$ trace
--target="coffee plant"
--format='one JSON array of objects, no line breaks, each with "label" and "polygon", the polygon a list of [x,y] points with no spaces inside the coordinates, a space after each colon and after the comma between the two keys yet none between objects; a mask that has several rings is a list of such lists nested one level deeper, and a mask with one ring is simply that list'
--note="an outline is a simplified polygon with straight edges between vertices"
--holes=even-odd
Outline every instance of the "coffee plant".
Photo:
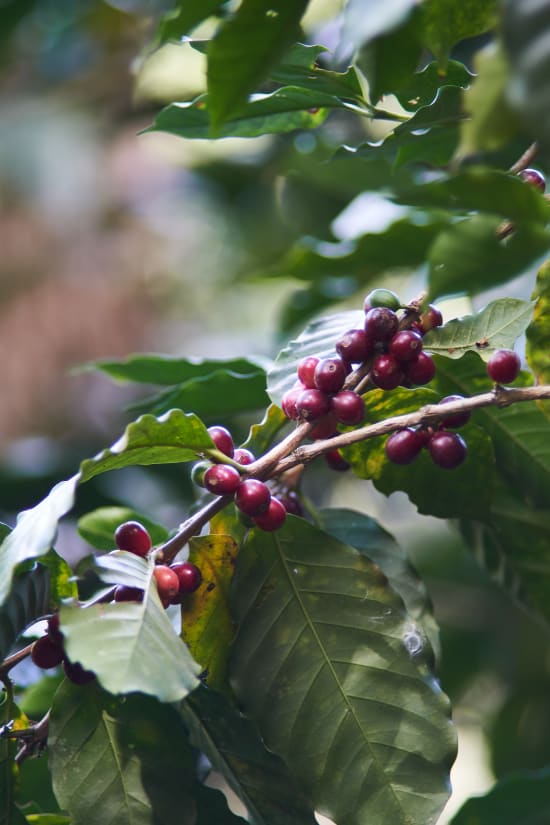
[{"label": "coffee plant", "polygon": [[[317,473],[324,487],[353,476],[387,496],[400,490],[422,514],[449,521],[500,586],[544,625],[549,623],[550,403],[550,212],[544,176],[550,162],[550,4],[488,1],[347,0],[334,24],[340,39],[329,48],[303,26],[308,0],[179,1],[155,21],[151,49],[176,41],[206,57],[207,89],[195,99],[172,102],[156,115],[148,130],[191,140],[272,137],[268,165],[283,182],[302,214],[262,259],[258,254],[248,274],[296,279],[302,286],[283,305],[280,328],[288,341],[270,363],[250,358],[212,360],[139,354],[94,365],[111,378],[162,387],[113,444],[88,460],[0,533],[0,823],[156,825],[310,825],[321,814],[339,825],[429,825],[439,821],[451,791],[449,776],[458,745],[449,702],[438,681],[442,647],[427,588],[390,534],[367,512],[325,507],[306,491]],[[74,509],[81,486],[101,474],[131,466],[177,465],[195,490],[195,502],[175,529],[126,508],[103,507],[82,515],[77,527],[92,549],[74,571],[55,550],[58,523]],[[469,800],[452,818],[453,825],[541,825],[550,821],[549,768],[498,781],[487,796]],[[333,219],[365,191],[401,212],[382,227],[341,241],[330,232]],[[46,714],[34,719],[26,710],[15,667],[28,657],[45,673],[33,688],[48,697]],[[24,778],[36,762],[46,765],[53,810],[30,810]],[[214,770],[242,803],[237,814],[206,780]],[[449,296],[469,298],[470,311],[455,318]],[[251,424],[247,438],[237,436],[243,420]]]}]

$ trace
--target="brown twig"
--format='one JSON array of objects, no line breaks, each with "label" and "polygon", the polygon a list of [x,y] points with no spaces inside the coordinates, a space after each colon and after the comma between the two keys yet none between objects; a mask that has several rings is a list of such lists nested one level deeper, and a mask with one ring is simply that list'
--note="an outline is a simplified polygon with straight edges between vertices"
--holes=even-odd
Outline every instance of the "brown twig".
[{"label": "brown twig", "polygon": [[30,655],[33,642],[10,656],[0,663],[0,681],[4,682],[12,668]]},{"label": "brown twig", "polygon": [[538,153],[539,148],[537,143],[533,142],[514,164],[509,168],[509,172],[513,174],[518,174],[529,166],[535,158]]}]

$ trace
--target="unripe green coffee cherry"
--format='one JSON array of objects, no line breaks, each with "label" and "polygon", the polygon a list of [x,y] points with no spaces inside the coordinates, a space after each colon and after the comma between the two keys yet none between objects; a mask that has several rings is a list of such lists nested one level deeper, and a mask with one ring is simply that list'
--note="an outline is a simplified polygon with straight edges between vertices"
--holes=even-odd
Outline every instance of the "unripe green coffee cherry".
[{"label": "unripe green coffee cherry", "polygon": [[364,307],[365,311],[377,307],[385,307],[395,311],[401,306],[400,298],[393,291],[382,288],[378,288],[372,291],[365,297]]},{"label": "unripe green coffee cherry", "polygon": [[191,473],[191,480],[200,487],[204,487],[204,476],[207,470],[212,466],[213,466],[211,462],[205,461],[198,461],[193,467]]}]

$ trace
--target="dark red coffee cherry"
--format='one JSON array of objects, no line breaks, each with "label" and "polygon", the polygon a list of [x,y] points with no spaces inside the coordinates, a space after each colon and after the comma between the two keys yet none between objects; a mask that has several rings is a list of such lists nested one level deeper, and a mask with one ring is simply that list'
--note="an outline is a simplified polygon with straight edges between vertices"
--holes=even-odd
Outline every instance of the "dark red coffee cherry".
[{"label": "dark red coffee cherry", "polygon": [[80,663],[76,662],[71,662],[65,658],[63,662],[63,669],[67,678],[76,685],[82,686],[89,683],[95,679],[95,675],[92,671],[84,669]]},{"label": "dark red coffee cherry", "polygon": [[336,434],[337,430],[337,421],[333,412],[329,412],[317,421],[313,429],[310,431],[309,436],[312,440],[329,438]]},{"label": "dark red coffee cherry", "polygon": [[338,392],[342,388],[347,374],[347,370],[341,358],[328,358],[320,360],[316,367],[314,375],[315,386],[323,392],[330,393]]},{"label": "dark red coffee cherry", "polygon": [[210,492],[219,495],[231,494],[235,492],[241,481],[241,477],[239,471],[233,466],[221,464],[214,464],[206,472],[204,476],[204,487]]},{"label": "dark red coffee cherry", "polygon": [[179,592],[179,579],[175,571],[166,565],[156,565],[153,571],[153,575],[155,579],[160,600],[165,605]]},{"label": "dark red coffee cherry", "polygon": [[[445,428],[457,429],[465,425],[471,418],[471,411],[464,411],[457,413],[448,416],[441,421],[441,423]],[[463,396],[457,395],[451,395],[443,398],[439,403],[443,404],[447,402],[464,400]]]},{"label": "dark red coffee cherry", "polygon": [[64,658],[64,654],[62,646],[52,641],[47,634],[33,642],[31,649],[31,658],[35,665],[43,669],[48,669],[56,667],[61,664]]},{"label": "dark red coffee cherry", "polygon": [[467,445],[459,434],[443,430],[435,433],[430,440],[428,446],[431,457],[435,464],[445,469],[454,469],[464,462],[467,455]]},{"label": "dark red coffee cherry", "polygon": [[58,613],[54,613],[48,618],[47,625],[47,634],[51,641],[58,645],[58,646],[62,646],[63,642],[63,635],[60,629],[60,621]]},{"label": "dark red coffee cherry", "polygon": [[204,487],[204,476],[207,470],[212,466],[211,462],[205,461],[200,461],[193,465],[191,472],[191,479],[197,486]]},{"label": "dark red coffee cherry", "polygon": [[335,416],[338,422],[347,426],[355,426],[363,421],[365,413],[365,406],[363,398],[357,393],[352,391],[342,390],[333,396],[330,401],[331,409]]},{"label": "dark red coffee cherry", "polygon": [[415,359],[422,350],[422,337],[419,333],[412,330],[403,330],[396,333],[389,343],[389,353],[397,360],[401,362],[407,362]]},{"label": "dark red coffee cherry", "polygon": [[271,532],[280,528],[285,521],[287,512],[283,504],[275,497],[272,496],[267,510],[263,513],[253,518],[254,524],[262,529],[262,530]]},{"label": "dark red coffee cherry", "polygon": [[115,602],[135,602],[140,603],[143,601],[144,591],[139,588],[122,585],[118,585],[115,590],[113,597]]},{"label": "dark red coffee cherry", "polygon": [[443,323],[443,319],[442,314],[438,308],[431,304],[430,304],[426,310],[421,314],[418,324],[419,329],[423,335],[432,329],[441,326]]},{"label": "dark red coffee cherry", "polygon": [[114,536],[116,544],[118,548],[142,557],[147,556],[151,548],[152,544],[150,536],[147,530],[143,525],[136,521],[127,521],[116,528]]},{"label": "dark red coffee cherry", "polygon": [[233,459],[234,451],[234,443],[230,432],[224,426],[212,426],[208,428],[208,432],[217,449],[225,455]]},{"label": "dark red coffee cherry", "polygon": [[336,343],[336,351],[343,360],[349,363],[361,363],[369,358],[374,352],[374,343],[367,335],[364,329],[351,329],[342,335]]},{"label": "dark red coffee cherry", "polygon": [[521,362],[519,357],[513,350],[501,349],[493,353],[487,364],[487,372],[490,378],[497,383],[504,384],[512,383],[518,377],[521,366]]},{"label": "dark red coffee cherry", "polygon": [[533,168],[528,168],[523,170],[519,173],[519,177],[524,181],[540,191],[544,193],[546,184],[544,175],[539,171]]},{"label": "dark red coffee cherry", "polygon": [[335,450],[330,450],[324,453],[324,459],[327,465],[333,470],[339,472],[344,472],[350,469],[350,464],[343,456],[339,449],[333,449]]},{"label": "dark red coffee cherry", "polygon": [[271,494],[269,489],[265,483],[257,479],[246,479],[240,483],[235,495],[235,503],[238,509],[243,513],[251,517],[258,516],[268,509],[271,498]]},{"label": "dark red coffee cherry", "polygon": [[297,375],[299,380],[305,388],[312,389],[316,387],[314,377],[315,370],[320,360],[317,356],[306,356],[298,362],[297,371]]},{"label": "dark red coffee cherry", "polygon": [[296,406],[298,398],[305,389],[304,385],[300,384],[288,390],[284,394],[281,400],[281,408],[286,417],[292,420],[298,420],[300,417]]},{"label": "dark red coffee cherry", "polygon": [[202,582],[202,574],[199,568],[191,562],[186,561],[184,562],[177,562],[171,565],[170,569],[176,573],[179,581],[179,586],[178,595],[182,595],[189,594],[197,590]]},{"label": "dark red coffee cherry", "polygon": [[305,389],[299,396],[296,403],[296,408],[301,418],[307,421],[313,421],[318,419],[325,415],[329,410],[329,399],[327,395],[318,389]]},{"label": "dark red coffee cherry", "polygon": [[378,387],[385,390],[390,390],[395,388],[401,384],[404,377],[404,373],[401,364],[391,354],[382,354],[375,357],[372,366],[370,376],[372,382]]},{"label": "dark red coffee cherry", "polygon": [[279,495],[278,499],[288,513],[298,516],[303,516],[303,508],[300,500],[298,496],[295,492],[290,490],[283,495]]},{"label": "dark red coffee cherry", "polygon": [[418,455],[421,451],[424,445],[424,438],[415,430],[411,428],[405,428],[391,434],[386,443],[385,448],[386,456],[391,462],[402,465],[410,464]]},{"label": "dark red coffee cherry", "polygon": [[435,364],[431,356],[422,351],[415,360],[408,362],[405,366],[405,378],[414,385],[424,385],[429,383],[435,376]]},{"label": "dark red coffee cherry", "polygon": [[394,311],[386,307],[376,307],[371,309],[366,312],[364,329],[368,337],[375,342],[387,342],[396,334],[399,324],[398,317]]},{"label": "dark red coffee cherry", "polygon": [[385,307],[395,311],[400,308],[400,300],[396,293],[390,290],[382,288],[377,288],[369,293],[366,297],[364,303],[365,312],[372,308]]},{"label": "dark red coffee cherry", "polygon": [[235,450],[233,458],[239,465],[246,466],[254,462],[256,459],[255,455],[249,450],[245,448],[239,448]]}]

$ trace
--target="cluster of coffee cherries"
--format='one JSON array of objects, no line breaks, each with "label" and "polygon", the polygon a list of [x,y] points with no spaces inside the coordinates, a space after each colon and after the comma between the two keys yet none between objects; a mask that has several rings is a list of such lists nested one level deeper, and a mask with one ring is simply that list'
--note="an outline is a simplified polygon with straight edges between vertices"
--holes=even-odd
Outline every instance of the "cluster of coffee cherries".
[{"label": "cluster of coffee cherries", "polygon": [[193,467],[192,474],[193,481],[210,492],[219,496],[232,495],[237,509],[245,516],[251,519],[254,525],[265,531],[274,531],[280,528],[286,519],[287,512],[296,512],[297,502],[294,496],[276,497],[265,482],[255,478],[243,477],[246,467],[255,461],[255,455],[245,448],[235,448],[232,434],[223,426],[212,426],[207,429],[217,450],[226,458],[231,460],[231,464],[220,460],[220,463],[200,462]]},{"label": "cluster of coffee cherries", "polygon": [[60,630],[59,613],[54,613],[48,619],[46,633],[32,644],[31,651],[31,658],[35,665],[43,669],[50,669],[62,665],[66,677],[75,684],[80,685],[87,684],[95,678],[95,674],[91,671],[84,669],[80,663],[70,661],[66,655],[63,644],[63,636]]}]

